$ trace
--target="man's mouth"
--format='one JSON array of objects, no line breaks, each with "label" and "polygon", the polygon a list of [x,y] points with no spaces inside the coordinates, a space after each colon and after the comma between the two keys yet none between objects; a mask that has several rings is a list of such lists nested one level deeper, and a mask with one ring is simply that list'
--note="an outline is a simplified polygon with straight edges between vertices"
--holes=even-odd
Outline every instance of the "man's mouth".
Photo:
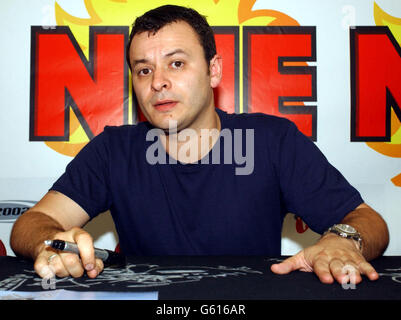
[{"label": "man's mouth", "polygon": [[154,108],[158,110],[163,112],[168,111],[175,107],[175,106],[178,102],[177,101],[169,100],[160,100],[153,104]]}]

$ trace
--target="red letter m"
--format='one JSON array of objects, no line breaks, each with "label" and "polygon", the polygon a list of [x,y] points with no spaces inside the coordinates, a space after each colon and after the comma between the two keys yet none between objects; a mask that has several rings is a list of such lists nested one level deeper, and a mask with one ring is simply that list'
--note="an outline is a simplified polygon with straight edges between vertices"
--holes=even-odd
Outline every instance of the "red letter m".
[{"label": "red letter m", "polygon": [[351,141],[391,141],[391,107],[401,122],[401,111],[398,104],[401,103],[401,49],[388,27],[357,27],[351,30],[350,44],[351,52]]},{"label": "red letter m", "polygon": [[45,29],[33,26],[31,32],[31,77],[30,116],[30,141],[69,141],[69,112],[71,107],[79,120],[83,128],[90,139],[100,133],[106,125],[120,125],[128,122],[128,73],[125,56],[125,51],[128,35],[128,27],[90,27],[89,52],[89,62],[85,57],[68,27],[58,27],[54,29]]}]

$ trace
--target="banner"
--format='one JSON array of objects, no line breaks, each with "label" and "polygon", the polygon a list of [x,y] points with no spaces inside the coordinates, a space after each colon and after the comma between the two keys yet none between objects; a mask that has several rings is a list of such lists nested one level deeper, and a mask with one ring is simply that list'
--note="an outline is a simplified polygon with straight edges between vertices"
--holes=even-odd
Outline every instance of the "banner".
[{"label": "banner", "polygon": [[[288,118],[321,149],[327,158],[361,193],[366,202],[382,215],[389,225],[391,241],[385,255],[401,255],[401,236],[398,231],[401,221],[401,96],[401,2],[394,0],[349,0],[345,5],[343,1],[292,0],[271,1],[263,0],[204,0],[150,1],[128,0],[24,1],[5,0],[0,5],[0,31],[3,44],[0,81],[1,103],[0,143],[2,152],[0,163],[0,238],[7,254],[14,255],[9,244],[10,231],[15,220],[42,197],[61,174],[70,160],[107,125],[134,124],[145,119],[139,111],[132,91],[130,71],[126,62],[126,47],[131,26],[135,18],[150,9],[165,4],[190,6],[206,16],[215,33],[217,51],[223,58],[223,81],[215,91],[216,106],[230,113],[261,112]],[[283,222],[282,255],[290,255],[315,242],[319,237],[296,215],[289,213]],[[107,211],[84,227],[94,236],[96,246],[113,249],[118,245],[118,238],[110,215]]]}]

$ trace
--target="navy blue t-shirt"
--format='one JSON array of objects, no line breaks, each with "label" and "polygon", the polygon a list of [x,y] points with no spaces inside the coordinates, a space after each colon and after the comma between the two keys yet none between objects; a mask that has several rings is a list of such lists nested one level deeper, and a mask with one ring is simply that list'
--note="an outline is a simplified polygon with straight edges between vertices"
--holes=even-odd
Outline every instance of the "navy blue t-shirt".
[{"label": "navy blue t-shirt", "polygon": [[[332,225],[341,221],[343,217],[363,202],[361,196],[327,160],[314,143],[302,134],[293,123],[286,119],[262,114],[229,114],[216,108],[221,121],[221,132],[219,140],[208,155],[209,164],[202,163],[205,159],[197,163],[185,164],[176,161],[167,155],[166,161],[149,161],[149,155],[157,156],[166,155],[163,148],[157,148],[157,137],[146,139],[147,134],[153,127],[147,122],[117,127],[108,127],[83,148],[79,154],[68,164],[66,171],[55,183],[51,189],[61,192],[79,204],[92,219],[101,212],[110,210],[118,233],[121,250],[128,255],[264,255],[273,256],[280,255],[282,223],[286,213],[291,212],[301,217],[312,230],[321,233]],[[215,151],[221,158],[211,158]],[[231,160],[229,155],[231,145]]]}]

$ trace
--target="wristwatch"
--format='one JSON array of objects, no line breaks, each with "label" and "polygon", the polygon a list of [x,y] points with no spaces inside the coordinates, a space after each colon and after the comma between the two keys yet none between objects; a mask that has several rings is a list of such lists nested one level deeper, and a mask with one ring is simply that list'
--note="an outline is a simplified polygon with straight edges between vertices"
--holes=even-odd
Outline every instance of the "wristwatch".
[{"label": "wristwatch", "polygon": [[345,224],[335,224],[326,231],[326,233],[330,232],[338,235],[344,238],[355,240],[358,244],[359,246],[359,250],[362,251],[362,239],[358,231],[353,227],[349,225]]}]

